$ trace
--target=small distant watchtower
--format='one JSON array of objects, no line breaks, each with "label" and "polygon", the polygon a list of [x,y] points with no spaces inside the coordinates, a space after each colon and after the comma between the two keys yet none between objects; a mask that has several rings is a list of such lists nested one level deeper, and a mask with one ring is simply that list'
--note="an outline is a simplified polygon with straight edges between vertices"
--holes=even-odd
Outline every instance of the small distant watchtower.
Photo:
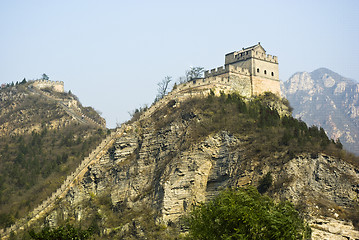
[{"label": "small distant watchtower", "polygon": [[225,66],[231,66],[240,67],[248,70],[250,74],[251,78],[252,91],[252,95],[258,95],[266,91],[270,91],[280,96],[279,74],[278,65],[278,61],[277,57],[272,55],[266,54],[266,51],[259,42],[258,44],[247,48],[242,48],[242,50],[229,53],[225,55]]}]

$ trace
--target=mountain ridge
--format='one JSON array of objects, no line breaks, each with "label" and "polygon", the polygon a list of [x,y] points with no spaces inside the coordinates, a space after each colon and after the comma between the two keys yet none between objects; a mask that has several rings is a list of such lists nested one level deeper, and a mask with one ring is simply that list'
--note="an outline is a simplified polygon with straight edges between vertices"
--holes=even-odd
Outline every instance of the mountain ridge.
[{"label": "mountain ridge", "polygon": [[292,200],[310,219],[317,240],[325,235],[334,236],[330,230],[333,223],[338,228],[349,226],[346,232],[339,232],[345,236],[358,236],[349,221],[352,217],[350,213],[355,212],[352,198],[356,193],[352,186],[359,177],[355,170],[359,168],[337,158],[321,153],[323,148],[336,153],[337,146],[330,141],[322,131],[314,127],[308,128],[305,123],[294,119],[285,114],[279,115],[277,110],[288,109],[277,96],[270,94],[246,100],[235,94],[221,94],[217,96],[210,94],[206,97],[193,97],[181,102],[174,101],[170,95],[145,117],[122,126],[123,134],[117,137],[115,142],[108,152],[95,163],[89,166],[84,174],[55,205],[53,210],[42,216],[34,226],[45,224],[52,227],[60,225],[67,221],[73,222],[80,221],[83,227],[91,225],[96,226],[100,238],[171,239],[178,235],[180,226],[178,220],[192,205],[215,196],[222,189],[250,184],[257,185],[266,174],[271,173],[274,180],[267,193],[278,199]]},{"label": "mountain ridge", "polygon": [[358,155],[359,151],[359,84],[353,80],[344,77],[326,68],[321,68],[310,72],[300,72],[296,73],[289,79],[281,85],[283,95],[287,97],[294,109],[293,114],[296,118],[300,118],[310,125],[322,126],[331,138],[336,139],[340,139],[346,149]]},{"label": "mountain ridge", "polygon": [[[0,227],[8,227],[16,221],[14,220],[25,216],[31,208],[33,208],[59,187],[64,179],[63,175],[67,175],[90,150],[99,143],[106,133],[104,126],[105,121],[92,109],[83,107],[74,94],[54,91],[50,88],[40,89],[35,88],[32,81],[25,81],[16,84],[4,86],[0,89],[0,186]],[[84,115],[95,116],[94,121]]]},{"label": "mountain ridge", "polygon": [[11,230],[19,234],[23,231],[44,226],[55,227],[69,222],[84,227],[93,227],[98,237],[104,239],[118,238],[125,239],[174,239],[182,234],[180,218],[196,204],[213,198],[224,188],[251,185],[258,186],[262,179],[270,173],[273,179],[264,192],[278,200],[291,200],[310,223],[313,230],[313,239],[321,239],[325,236],[359,238],[359,232],[353,228],[359,224],[355,197],[359,191],[355,185],[359,180],[359,161],[341,150],[341,144],[333,142],[328,138],[323,129],[314,126],[308,127],[304,122],[291,117],[288,101],[270,93],[245,99],[227,88],[227,92],[209,90],[206,96],[200,88],[195,95],[190,86],[180,87],[150,107],[139,112],[140,116],[121,126],[122,133],[117,135],[106,149],[101,148],[102,144],[96,149],[103,153],[79,167],[80,177],[73,179],[69,176],[64,185],[54,193],[50,203],[52,207],[30,221],[18,224],[7,230],[4,238],[8,237]]}]

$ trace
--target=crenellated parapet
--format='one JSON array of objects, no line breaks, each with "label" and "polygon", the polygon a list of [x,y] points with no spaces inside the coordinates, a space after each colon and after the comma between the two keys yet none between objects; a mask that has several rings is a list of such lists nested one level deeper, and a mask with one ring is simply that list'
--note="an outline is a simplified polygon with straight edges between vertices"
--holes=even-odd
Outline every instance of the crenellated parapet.
[{"label": "crenellated parapet", "polygon": [[250,74],[249,70],[241,67],[230,65],[225,65],[227,66],[222,66],[217,68],[205,71],[204,75],[206,79],[207,78],[222,75],[228,73],[236,73],[249,76]]},{"label": "crenellated parapet", "polygon": [[278,63],[278,60],[277,56],[269,55],[271,54],[261,54],[257,53],[256,55],[255,53],[253,57],[261,60],[273,63]]},{"label": "crenellated parapet", "polygon": [[39,80],[33,80],[34,83],[49,84],[62,84],[63,86],[64,82],[62,81],[56,81],[41,79],[37,79]]},{"label": "crenellated parapet", "polygon": [[57,92],[64,92],[64,82],[62,81],[55,81],[41,79],[30,81],[32,82],[32,86],[37,88],[40,89],[50,88]]},{"label": "crenellated parapet", "polygon": [[265,52],[250,50],[252,51],[245,51],[241,50],[243,51],[234,52],[230,53],[225,56],[225,60],[226,64],[237,63],[235,62],[245,61],[251,58],[253,58],[268,62],[273,63],[278,63],[278,58],[279,57],[268,54],[264,53]]}]

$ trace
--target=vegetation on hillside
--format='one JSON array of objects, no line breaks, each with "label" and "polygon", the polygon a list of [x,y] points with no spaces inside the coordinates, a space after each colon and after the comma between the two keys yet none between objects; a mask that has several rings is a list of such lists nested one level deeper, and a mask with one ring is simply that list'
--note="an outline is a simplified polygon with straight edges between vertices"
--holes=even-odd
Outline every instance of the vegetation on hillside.
[{"label": "vegetation on hillside", "polygon": [[68,225],[58,227],[53,229],[51,229],[47,227],[43,229],[39,232],[38,233],[33,230],[32,229],[29,233],[31,239],[38,240],[52,240],[56,239],[61,240],[68,240],[72,239],[81,240],[89,239],[93,233],[92,229],[90,228],[86,230],[82,230],[81,228],[77,228],[70,224],[66,224]]},{"label": "vegetation on hillside", "polygon": [[[321,152],[340,157],[349,162],[359,166],[359,160],[341,149],[343,145],[328,138],[323,129],[313,126],[309,127],[303,122],[288,115],[280,116],[273,102],[280,102],[290,109],[289,102],[270,93],[247,100],[235,93],[216,96],[212,93],[206,98],[193,98],[178,104],[173,100],[165,107],[155,112],[148,121],[159,133],[176,121],[182,121],[189,125],[178,152],[182,152],[211,135],[223,131],[236,135],[246,150],[242,160],[249,159],[271,167],[283,164],[300,153],[310,153],[314,156]],[[60,184],[61,176],[67,176],[69,169],[76,166],[88,149],[91,149],[104,134],[101,130],[90,128],[86,129],[79,125],[72,125],[62,131],[45,129],[22,136],[12,136],[0,142],[0,154],[7,154],[7,164],[0,166],[0,177],[6,180],[3,189],[0,184],[0,194],[9,194],[6,189],[14,189],[9,198],[0,196],[1,205],[4,209],[0,219],[1,226],[8,226],[14,218],[33,208],[39,201],[39,197],[31,198],[36,192],[45,197]],[[242,212],[248,220],[234,222],[240,217],[220,212],[217,222],[207,222],[199,228],[211,226],[224,231],[217,231],[223,237],[233,238],[256,235],[261,228],[267,230],[262,237],[274,240],[276,236],[285,236],[289,239],[296,239],[301,236],[308,236],[307,227],[290,204],[286,203],[274,204],[268,197],[263,197],[253,188],[237,191],[227,190],[214,201],[195,208],[189,223],[191,228],[195,229],[197,216],[202,216],[200,210],[212,214],[211,206],[216,206],[213,211],[227,210],[231,213],[238,213],[237,203],[249,207],[259,207],[257,212],[249,214]],[[116,238],[125,232],[136,235],[141,230],[150,239],[173,239],[178,236],[173,222],[167,226],[157,225],[154,221],[156,212],[152,209],[138,207],[136,211],[132,209],[120,209],[112,204],[110,193],[102,196],[93,196],[83,205],[88,206],[86,218],[79,223],[74,220],[75,216],[70,211],[67,219],[72,219],[76,229],[91,229],[91,234],[106,239]],[[273,187],[271,174],[267,173],[260,181],[257,188],[260,193],[267,193],[269,189],[280,188],[278,181]],[[132,121],[136,120],[147,107],[134,112]],[[111,233],[107,236],[101,235],[103,229],[110,229]],[[237,196],[247,198],[248,202],[239,201]],[[60,223],[59,229],[64,229],[66,222]],[[17,180],[11,181],[10,175],[17,176]],[[285,229],[292,226],[296,226],[288,231]],[[44,229],[48,232],[56,230]],[[38,167],[32,169],[32,164]],[[222,224],[228,224],[227,229]],[[36,180],[29,180],[34,176]],[[51,187],[44,187],[50,183]],[[264,227],[261,222],[267,223]],[[197,235],[192,232],[191,236]]]},{"label": "vegetation on hillside", "polygon": [[[342,150],[342,146],[340,141],[335,141],[328,138],[324,130],[315,126],[308,127],[303,121],[294,118],[288,115],[280,116],[277,110],[268,103],[275,101],[282,102],[287,105],[288,102],[279,98],[273,94],[269,93],[252,99],[247,101],[234,92],[233,94],[222,94],[218,97],[212,94],[205,98],[193,98],[185,102],[181,103],[179,108],[173,108],[174,103],[169,102],[168,106],[161,109],[152,115],[152,120],[155,122],[157,130],[167,126],[172,122],[179,118],[186,119],[197,119],[190,125],[191,131],[188,131],[185,147],[195,142],[199,142],[209,135],[221,131],[227,131],[242,138],[248,143],[247,154],[254,155],[259,158],[264,158],[272,155],[276,152],[287,152],[285,158],[280,161],[285,161],[300,153],[306,152],[317,154],[321,152],[340,157],[359,166],[358,159]],[[161,116],[167,116],[165,119]]]},{"label": "vegetation on hillside", "polygon": [[80,162],[101,140],[106,133],[101,129],[96,129],[92,127],[74,124],[59,130],[48,130],[44,126],[40,132],[32,132],[32,134],[13,136],[4,136],[0,137],[0,158],[1,162],[0,169],[0,227],[9,227],[15,220],[34,208],[38,204],[53,192],[56,188],[60,186],[65,177],[75,169]]},{"label": "vegetation on hillside", "polygon": [[[146,239],[161,240],[170,240],[181,239],[179,229],[161,224],[157,224],[153,221],[156,215],[156,211],[152,208],[148,206],[140,206],[135,209],[122,209],[117,206],[112,205],[110,190],[101,194],[90,193],[90,199],[86,199],[83,205],[85,206],[82,213],[86,216],[79,221],[75,220],[77,218],[75,214],[76,210],[72,211],[68,211],[68,219],[57,219],[57,227],[52,227],[41,225],[41,222],[31,228],[14,236],[14,239],[21,239],[25,240],[36,239],[52,239],[46,236],[70,236],[70,234],[80,232],[84,233],[92,239],[143,239],[145,234]],[[69,226],[71,230],[69,235],[66,230]],[[55,239],[71,239],[73,238],[57,238]],[[105,228],[107,233],[103,232]],[[88,239],[86,238],[77,238],[80,239]]]},{"label": "vegetation on hillside", "polygon": [[[195,144],[204,140],[209,136],[225,131],[236,136],[240,141],[239,145],[234,147],[243,152],[241,156],[242,168],[238,171],[245,170],[246,161],[258,163],[253,170],[261,174],[264,167],[268,168],[282,166],[293,158],[301,154],[310,155],[315,159],[321,153],[339,158],[359,168],[359,158],[343,150],[341,142],[329,139],[324,130],[315,126],[308,126],[303,121],[293,118],[289,113],[280,116],[276,108],[283,104],[291,111],[288,101],[270,93],[248,99],[243,98],[236,93],[217,95],[211,94],[206,98],[192,98],[187,101],[179,103],[171,101],[164,107],[153,114],[150,121],[154,124],[158,132],[162,132],[167,127],[180,120],[187,125],[186,132],[181,141],[180,151],[185,151]],[[270,195],[280,190],[284,185],[292,180],[285,176],[280,176],[273,184],[271,174],[269,173],[258,180],[258,190],[263,193],[270,191]],[[341,217],[352,221],[354,226],[358,226],[358,208],[354,202],[351,206],[341,209]],[[322,213],[326,216],[328,208],[324,207]],[[298,206],[305,215],[305,206]]]},{"label": "vegetation on hillside", "polygon": [[274,203],[268,196],[263,196],[253,187],[241,188],[235,190],[229,189],[222,192],[214,199],[206,203],[197,205],[189,214],[186,221],[189,232],[188,239],[214,240],[221,239],[246,239],[250,240],[273,239],[279,240],[280,239],[286,240],[291,239],[310,239],[311,233],[310,227],[305,223],[299,214],[289,202]]},{"label": "vegetation on hillside", "polygon": [[[11,85],[0,90],[0,127],[1,131],[0,138],[0,228],[9,227],[18,218],[22,217],[45,199],[62,184],[68,174],[74,171],[83,158],[88,155],[91,150],[96,147],[107,132],[100,128],[90,125],[80,124],[75,121],[62,109],[56,101],[50,100],[40,95],[31,93],[28,82],[24,81]],[[59,98],[71,98],[70,94],[66,93],[49,92]],[[51,123],[60,119],[64,121],[55,128]],[[96,112],[89,108],[87,112],[100,118]]]}]

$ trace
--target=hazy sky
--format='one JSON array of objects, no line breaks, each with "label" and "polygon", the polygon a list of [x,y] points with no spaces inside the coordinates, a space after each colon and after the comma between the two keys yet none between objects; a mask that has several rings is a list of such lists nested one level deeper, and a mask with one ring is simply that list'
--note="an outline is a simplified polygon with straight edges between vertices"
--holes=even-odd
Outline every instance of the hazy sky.
[{"label": "hazy sky", "polygon": [[45,72],[51,79],[65,81],[65,90],[70,90],[79,97],[83,105],[92,106],[103,113],[110,128],[129,119],[128,112],[145,104],[152,104],[157,92],[157,83],[167,75],[172,76],[175,80],[191,66],[202,66],[209,69],[224,65],[224,54],[261,42],[269,54],[278,56],[279,62],[280,79],[285,81],[294,73],[300,71],[312,71],[320,67],[326,67],[346,77],[359,80],[359,1],[354,0],[320,1],[274,1],[224,1],[198,1],[192,0],[168,1],[72,0],[0,0],[0,83],[5,83],[39,78]]}]

